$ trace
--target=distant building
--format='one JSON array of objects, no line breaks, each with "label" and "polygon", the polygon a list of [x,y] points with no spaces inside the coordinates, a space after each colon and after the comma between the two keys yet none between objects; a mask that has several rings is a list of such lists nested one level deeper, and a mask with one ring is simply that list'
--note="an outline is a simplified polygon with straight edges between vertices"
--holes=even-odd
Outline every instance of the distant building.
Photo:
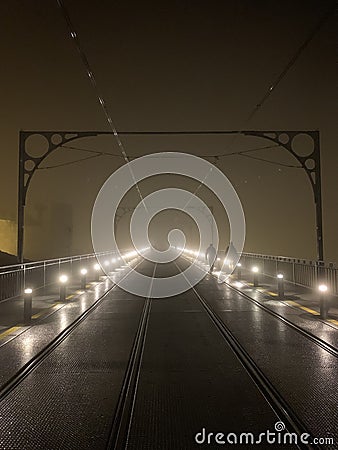
[{"label": "distant building", "polygon": [[16,232],[17,234],[16,224],[14,221],[6,219],[0,219],[0,251],[11,254],[16,254]]}]

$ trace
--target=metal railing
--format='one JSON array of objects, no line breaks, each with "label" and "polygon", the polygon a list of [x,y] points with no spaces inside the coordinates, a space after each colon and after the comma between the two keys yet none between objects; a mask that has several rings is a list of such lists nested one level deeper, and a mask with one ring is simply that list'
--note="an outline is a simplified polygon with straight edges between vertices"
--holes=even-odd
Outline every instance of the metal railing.
[{"label": "metal railing", "polygon": [[283,273],[285,281],[308,287],[317,289],[319,283],[323,283],[327,285],[331,293],[338,296],[338,270],[335,264],[280,256],[265,255],[250,253],[242,253],[241,260],[243,266],[248,267],[252,265],[258,265],[261,273],[275,277],[276,277],[277,273]]},{"label": "metal railing", "polygon": [[92,268],[97,261],[97,257],[104,256],[110,257],[114,256],[114,252],[103,252],[67,257],[27,263],[0,267],[0,301],[6,299],[21,295],[26,287],[33,288],[35,291],[57,282],[58,278],[61,273],[67,273],[69,277],[78,276],[80,269],[84,266]]},{"label": "metal railing", "polygon": [[[0,267],[0,301],[2,300],[21,295],[26,287],[34,288],[35,291],[57,282],[58,278],[61,273],[67,273],[69,277],[78,276],[80,269],[84,266],[92,268],[97,261],[97,257],[103,256],[112,257],[117,256],[112,252],[102,252],[48,260]],[[285,281],[316,289],[319,283],[325,283],[332,294],[338,295],[338,270],[333,263],[319,263],[315,261],[278,256],[256,254],[252,253],[242,253],[241,260],[243,267],[248,268],[254,265],[258,265],[261,273],[275,277],[279,272],[283,273]]]}]

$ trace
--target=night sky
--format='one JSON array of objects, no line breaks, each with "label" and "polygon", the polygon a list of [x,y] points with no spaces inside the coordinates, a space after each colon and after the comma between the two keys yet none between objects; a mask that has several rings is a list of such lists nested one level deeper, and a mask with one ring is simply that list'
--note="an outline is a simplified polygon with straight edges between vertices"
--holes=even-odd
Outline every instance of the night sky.
[{"label": "night sky", "polygon": [[[261,108],[247,124],[247,118],[323,15],[332,8],[333,2],[328,0],[238,1],[165,1],[153,2],[64,0],[97,81],[118,130],[237,130],[243,128],[273,130],[319,130],[321,134],[325,259],[338,262],[337,231],[338,227],[337,176],[337,110],[336,17],[332,14]],[[56,1],[28,0],[3,0],[0,6],[2,68],[1,73],[1,130],[0,219],[16,220],[16,210],[19,130],[108,130],[108,126]],[[234,185],[243,204],[247,225],[246,251],[309,258],[315,258],[315,217],[312,191],[305,173],[300,169],[235,155],[218,158],[211,156],[269,145],[268,141],[251,137],[207,136],[161,137],[146,136],[121,138],[130,157],[161,151],[181,151],[204,156],[222,170]],[[90,219],[92,206],[99,189],[109,175],[124,162],[122,158],[104,155],[81,162],[37,171],[29,191],[26,211],[27,229],[25,254],[31,259],[91,252]],[[120,154],[112,135],[73,141],[71,145],[81,148]],[[90,153],[62,148],[42,162],[42,167],[50,167],[88,157]],[[205,188],[199,194],[214,210],[222,236],[221,247],[226,248],[228,236],[227,221],[216,200]],[[172,176],[139,184],[145,194],[161,187],[178,185],[193,191],[196,184]],[[274,162],[294,166],[297,162],[284,149],[259,150],[251,155]],[[137,193],[131,192],[123,205],[131,207],[137,203]],[[177,225],[178,215],[164,217],[161,223]]]}]

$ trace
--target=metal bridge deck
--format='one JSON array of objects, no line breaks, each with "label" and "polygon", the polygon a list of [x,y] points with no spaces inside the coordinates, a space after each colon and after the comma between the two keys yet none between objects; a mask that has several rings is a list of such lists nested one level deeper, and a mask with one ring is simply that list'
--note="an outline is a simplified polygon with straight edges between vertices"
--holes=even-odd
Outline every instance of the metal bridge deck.
[{"label": "metal bridge deck", "polygon": [[[145,299],[131,295],[115,286],[69,334],[14,383],[11,389],[0,390],[0,449],[103,449],[116,443],[116,448],[145,449],[186,449],[204,447],[195,443],[195,436],[204,428],[211,433],[252,433],[256,436],[269,430],[273,433],[276,421],[284,421],[275,404],[221,333],[197,296],[205,299],[210,307],[225,324],[228,330],[250,356],[252,362],[267,378],[305,429],[314,437],[333,438],[336,442],[322,447],[334,449],[338,446],[338,420],[337,357],[286,324],[273,317],[245,298],[207,275],[193,290],[172,298],[150,300],[148,313],[135,355],[140,355],[132,368],[124,398],[121,394],[125,385],[126,371],[132,359],[131,354],[137,340],[140,320],[144,314]],[[12,376],[20,365],[20,358],[26,363],[35,353],[25,355],[22,350],[11,353],[15,340],[0,348],[0,359],[9,366],[7,377]],[[156,267],[156,277],[184,268],[186,261],[180,261],[177,267],[161,265]],[[261,448],[298,448],[294,445],[264,444]],[[153,272],[153,265],[143,261],[141,269],[150,276]],[[0,379],[3,385],[6,381],[6,366],[1,364]],[[228,447],[211,443],[208,448]],[[19,337],[23,346],[24,334]],[[121,405],[121,416],[116,417]],[[120,437],[115,439],[114,429]]]}]

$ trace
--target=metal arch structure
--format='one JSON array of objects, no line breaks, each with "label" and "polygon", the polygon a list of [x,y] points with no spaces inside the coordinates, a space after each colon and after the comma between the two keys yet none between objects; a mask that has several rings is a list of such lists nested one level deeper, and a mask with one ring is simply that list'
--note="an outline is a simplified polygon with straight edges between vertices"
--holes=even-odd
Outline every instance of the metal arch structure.
[{"label": "metal arch structure", "polygon": [[[118,135],[128,136],[137,135],[220,135],[239,134],[267,139],[281,146],[296,158],[307,175],[313,191],[316,214],[317,258],[320,263],[324,259],[323,242],[321,176],[320,143],[319,131],[308,131],[300,130],[296,131],[280,130],[205,130],[203,131],[117,131]],[[25,207],[28,188],[35,172],[44,159],[61,146],[79,138],[90,137],[102,135],[113,135],[115,132],[101,131],[20,131],[19,142],[19,164],[18,187],[18,216],[17,255],[19,263],[23,263],[24,229]],[[300,135],[308,136],[312,141],[312,149],[306,157],[302,155],[293,148],[293,140]],[[37,157],[35,151],[27,151],[27,140],[34,135],[42,137],[45,142],[43,149],[37,149]]]}]

